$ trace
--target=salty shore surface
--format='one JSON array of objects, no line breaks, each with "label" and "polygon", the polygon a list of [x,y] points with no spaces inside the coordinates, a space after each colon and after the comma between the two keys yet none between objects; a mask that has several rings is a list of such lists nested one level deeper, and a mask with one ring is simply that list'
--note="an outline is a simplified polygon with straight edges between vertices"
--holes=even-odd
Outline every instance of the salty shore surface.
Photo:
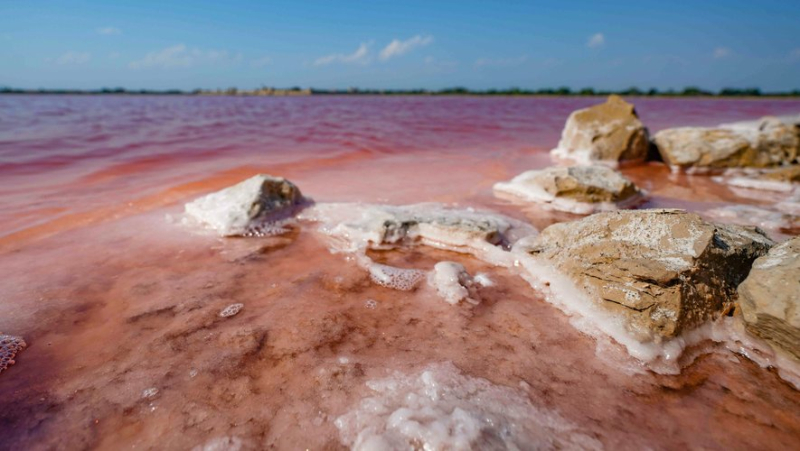
[{"label": "salty shore surface", "polygon": [[[0,449],[152,448],[187,449],[198,447],[344,449],[354,432],[371,426],[357,418],[365,400],[373,400],[367,417],[404,408],[445,425],[474,393],[504,432],[481,438],[487,447],[515,441],[529,446],[625,449],[788,449],[800,440],[800,393],[775,373],[729,351],[705,353],[679,375],[665,376],[641,370],[614,342],[600,345],[571,326],[568,318],[522,280],[507,271],[462,254],[425,247],[370,252],[374,262],[430,270],[439,260],[461,263],[470,274],[484,273],[492,282],[476,307],[450,306],[429,290],[397,291],[374,284],[364,271],[340,254],[331,254],[325,242],[301,226],[275,237],[222,239],[181,226],[183,203],[261,172],[288,177],[317,202],[415,203],[427,201],[492,210],[541,228],[578,216],[515,205],[492,196],[492,184],[550,164],[549,154],[570,111],[589,105],[592,99],[372,98],[93,98],[0,96],[0,261],[5,272],[0,284],[0,332],[23,337],[29,345],[0,377]],[[731,205],[761,206],[779,202],[786,193],[730,188],[707,177],[676,174],[660,163],[622,168],[622,172],[650,195],[643,208],[674,207],[701,213]],[[652,130],[684,125],[709,125],[800,112],[800,101],[663,99],[636,99],[640,115]],[[448,407],[440,412],[421,401],[430,386],[444,387]],[[226,306],[243,304],[234,316],[219,316]],[[769,235],[780,241],[795,232],[775,230]],[[410,393],[421,399],[404,406]]]}]

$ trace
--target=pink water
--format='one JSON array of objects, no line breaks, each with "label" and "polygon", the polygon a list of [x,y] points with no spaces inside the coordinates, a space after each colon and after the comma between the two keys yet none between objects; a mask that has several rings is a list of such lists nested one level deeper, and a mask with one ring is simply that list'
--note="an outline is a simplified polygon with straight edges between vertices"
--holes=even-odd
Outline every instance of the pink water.
[{"label": "pink water", "polygon": [[[370,284],[368,278],[303,230],[282,238],[226,240],[191,234],[163,217],[178,214],[184,202],[262,171],[292,179],[314,200],[402,203],[435,201],[494,209],[541,227],[573,217],[523,209],[492,197],[491,186],[522,171],[550,164],[545,151],[554,146],[570,111],[600,101],[592,98],[352,97],[275,98],[0,96],[0,308],[0,332],[23,336],[29,345],[11,369],[0,374],[0,449],[152,448],[187,449],[217,437],[235,436],[252,448],[336,449],[342,446],[333,422],[367,394],[365,382],[397,371],[410,372],[432,362],[451,361],[466,374],[525,391],[535,405],[555,411],[608,448],[788,449],[800,442],[800,395],[776,375],[736,355],[709,354],[679,376],[629,375],[595,358],[594,340],[572,329],[566,318],[516,277],[459,254],[424,249],[381,256],[381,260],[428,269],[438,260],[458,260],[472,271],[486,271],[499,283],[479,308],[466,312],[431,300],[427,292],[400,293]],[[679,125],[709,125],[764,116],[800,113],[798,100],[643,99],[632,99],[651,132]],[[674,176],[660,164],[629,168],[624,172],[653,195],[648,206],[677,206],[699,211],[725,204],[770,204],[779,194],[741,195],[703,177]],[[243,313],[221,322],[216,314],[228,304],[245,303]],[[143,390],[159,388],[154,398],[142,398]],[[378,309],[365,309],[366,300],[377,300]]]}]

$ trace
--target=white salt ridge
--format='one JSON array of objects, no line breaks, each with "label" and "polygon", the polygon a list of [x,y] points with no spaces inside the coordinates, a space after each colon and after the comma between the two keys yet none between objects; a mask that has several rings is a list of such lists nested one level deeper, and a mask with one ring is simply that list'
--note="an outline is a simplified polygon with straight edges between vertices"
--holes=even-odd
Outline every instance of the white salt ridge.
[{"label": "white salt ridge", "polygon": [[718,183],[725,184],[736,187],[742,188],[762,190],[782,192],[788,192],[792,191],[793,187],[792,183],[773,180],[764,180],[738,176],[736,177],[715,176],[711,179]]},{"label": "white salt ridge", "polygon": [[407,449],[444,450],[501,449],[603,449],[601,443],[555,412],[533,405],[526,394],[517,390],[493,384],[487,380],[464,375],[451,363],[431,364],[419,373],[408,375],[397,373],[390,377],[366,383],[374,394],[365,398],[351,411],[336,419],[335,424],[339,430],[342,443],[354,450],[384,450]]}]

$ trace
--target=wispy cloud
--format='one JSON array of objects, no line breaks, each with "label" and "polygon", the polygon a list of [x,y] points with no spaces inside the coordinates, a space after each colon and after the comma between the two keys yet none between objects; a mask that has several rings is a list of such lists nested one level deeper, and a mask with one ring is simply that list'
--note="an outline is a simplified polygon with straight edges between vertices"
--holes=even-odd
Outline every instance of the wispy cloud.
[{"label": "wispy cloud", "polygon": [[56,59],[55,62],[60,65],[74,65],[87,63],[91,58],[90,53],[86,52],[80,52],[70,51],[65,53]]},{"label": "wispy cloud", "polygon": [[317,59],[313,62],[313,65],[318,66],[326,65],[334,63],[357,63],[364,64],[368,62],[369,44],[367,43],[361,43],[357,50],[350,54],[333,54],[321,57]]},{"label": "wispy cloud", "polygon": [[379,58],[384,61],[397,56],[400,56],[414,49],[414,48],[427,46],[433,42],[433,36],[424,35],[417,35],[403,41],[395,39],[389,43],[386,47],[382,49],[379,55]]},{"label": "wispy cloud", "polygon": [[118,28],[109,26],[110,27],[104,27],[98,28],[97,27],[96,32],[101,35],[120,35],[122,34],[122,30]]},{"label": "wispy cloud", "polygon": [[528,61],[528,56],[524,55],[518,57],[512,58],[481,58],[475,61],[475,67],[509,67],[518,66],[523,64]]},{"label": "wispy cloud", "polygon": [[713,54],[713,58],[716,59],[723,59],[728,57],[732,55],[733,53],[731,49],[726,47],[718,47],[714,49]]},{"label": "wispy cloud", "polygon": [[263,67],[272,63],[272,59],[269,57],[265,56],[263,57],[254,59],[250,62],[251,66],[256,67]]},{"label": "wispy cloud", "polygon": [[586,44],[588,48],[597,48],[601,47],[605,45],[605,37],[603,33],[597,33],[591,36],[590,36]]},{"label": "wispy cloud", "polygon": [[241,61],[243,55],[239,54],[233,55],[224,50],[203,50],[195,48],[189,49],[185,44],[178,44],[173,46],[165,48],[161,50],[148,53],[142,59],[133,61],[129,63],[129,67],[134,69],[151,68],[166,68],[189,67],[197,64],[228,63]]}]

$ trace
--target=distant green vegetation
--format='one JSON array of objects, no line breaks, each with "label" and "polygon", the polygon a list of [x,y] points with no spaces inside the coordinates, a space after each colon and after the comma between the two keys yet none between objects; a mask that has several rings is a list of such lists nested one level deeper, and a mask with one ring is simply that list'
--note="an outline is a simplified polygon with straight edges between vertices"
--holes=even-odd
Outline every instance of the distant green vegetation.
[{"label": "distant green vegetation", "polygon": [[692,86],[679,90],[670,89],[662,91],[655,88],[645,90],[634,87],[619,91],[599,90],[589,87],[576,90],[568,87],[534,89],[526,89],[515,87],[504,89],[472,90],[465,87],[454,87],[437,90],[415,89],[396,90],[388,89],[382,90],[351,88],[344,90],[337,90],[293,87],[285,89],[265,87],[252,90],[242,90],[235,88],[208,90],[196,89],[189,92],[176,89],[166,90],[130,90],[123,88],[104,88],[96,90],[56,89],[18,89],[7,87],[0,87],[0,94],[67,94],[90,95],[212,95],[235,96],[272,96],[295,95],[433,95],[437,96],[456,95],[491,96],[607,96],[613,94],[628,96],[679,97],[800,97],[800,89],[783,92],[763,92],[758,88],[724,88],[716,92]]}]

